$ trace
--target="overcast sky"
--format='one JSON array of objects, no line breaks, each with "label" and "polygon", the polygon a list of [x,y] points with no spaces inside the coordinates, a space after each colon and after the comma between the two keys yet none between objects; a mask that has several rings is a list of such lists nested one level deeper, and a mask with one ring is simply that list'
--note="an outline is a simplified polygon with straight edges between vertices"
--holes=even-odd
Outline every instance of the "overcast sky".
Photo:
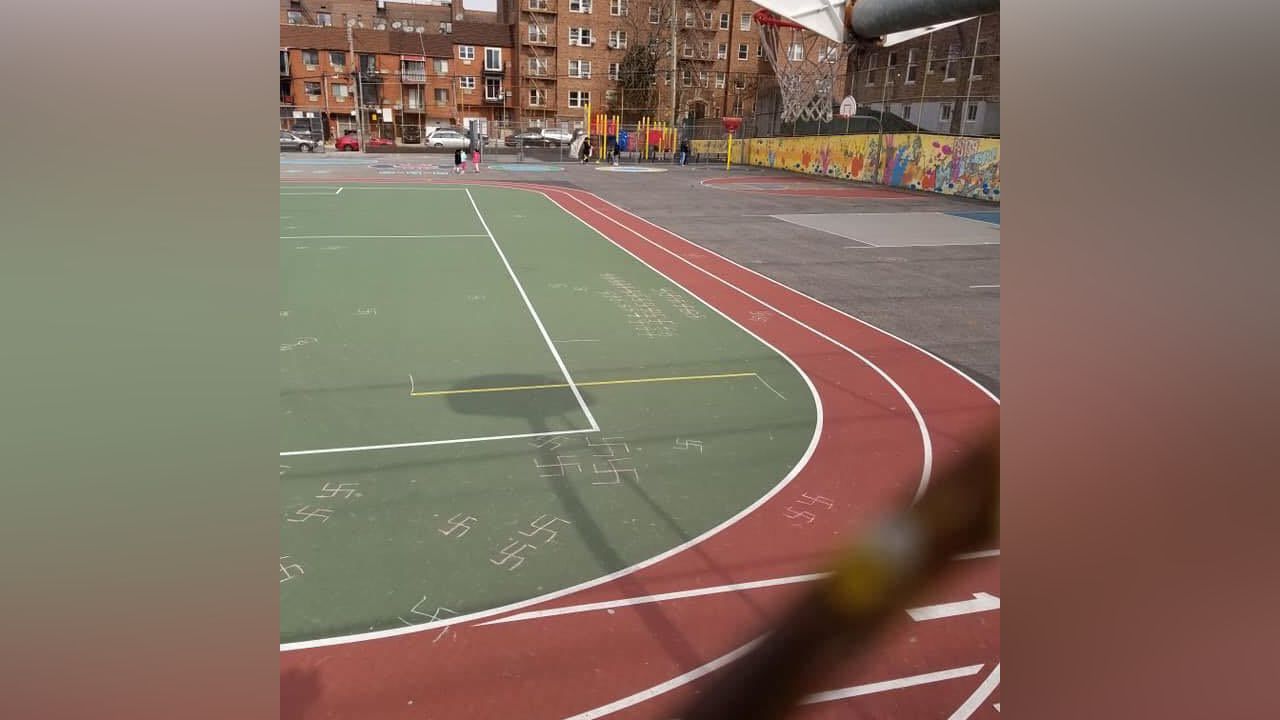
[{"label": "overcast sky", "polygon": [[496,11],[496,0],[462,0],[464,9],[468,9],[486,11]]}]

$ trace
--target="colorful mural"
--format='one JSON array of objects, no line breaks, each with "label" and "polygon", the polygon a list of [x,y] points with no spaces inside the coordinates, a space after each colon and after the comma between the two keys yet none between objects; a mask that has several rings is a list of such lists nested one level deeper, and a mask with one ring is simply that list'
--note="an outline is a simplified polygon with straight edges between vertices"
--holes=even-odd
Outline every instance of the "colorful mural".
[{"label": "colorful mural", "polygon": [[[744,141],[747,164],[817,175],[996,201],[1000,198],[999,158],[1001,141],[997,138],[975,138],[922,134],[893,134],[884,136],[883,149],[878,135],[818,136],[751,139]],[[723,141],[694,141],[694,151],[723,152]],[[700,143],[706,143],[705,151],[698,148]]]}]

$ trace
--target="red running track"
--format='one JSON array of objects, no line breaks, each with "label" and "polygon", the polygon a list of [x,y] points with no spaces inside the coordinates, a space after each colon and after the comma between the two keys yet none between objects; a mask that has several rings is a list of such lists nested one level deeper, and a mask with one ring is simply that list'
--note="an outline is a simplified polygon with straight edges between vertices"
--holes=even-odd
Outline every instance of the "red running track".
[{"label": "red running track", "polygon": [[[842,538],[918,491],[928,447],[936,464],[943,464],[998,417],[997,402],[967,378],[921,350],[742,267],[583,191],[519,183],[482,183],[539,191],[617,244],[789,356],[811,380],[821,403],[822,427],[814,453],[789,485],[734,525],[692,547],[614,580],[519,610],[525,612],[811,573]],[[407,635],[282,653],[281,702],[283,718],[559,718],[570,717],[669,718],[697,687],[686,675],[756,638],[805,584],[792,584],[489,625],[458,623]],[[990,681],[999,656],[998,611],[900,625],[868,656],[815,679],[815,690],[849,687],[960,668],[968,675],[806,706],[800,717],[845,717],[854,704],[865,717],[997,717],[988,698],[967,714],[961,705]],[[922,599],[922,605],[967,599],[974,592],[998,593],[998,566],[993,560],[958,561],[960,572]],[[830,499],[832,507],[797,504],[805,494]],[[925,437],[904,395],[912,400],[928,431]],[[794,519],[797,508],[814,512],[812,521]]]}]

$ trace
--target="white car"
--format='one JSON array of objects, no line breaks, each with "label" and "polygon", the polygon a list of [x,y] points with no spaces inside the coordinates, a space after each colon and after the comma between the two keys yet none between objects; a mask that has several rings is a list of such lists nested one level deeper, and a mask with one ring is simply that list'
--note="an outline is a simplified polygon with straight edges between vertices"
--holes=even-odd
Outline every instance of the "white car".
[{"label": "white car", "polygon": [[470,147],[470,140],[468,136],[460,131],[449,128],[428,129],[427,134],[423,141],[424,145],[431,147],[453,149],[461,148],[465,149]]}]

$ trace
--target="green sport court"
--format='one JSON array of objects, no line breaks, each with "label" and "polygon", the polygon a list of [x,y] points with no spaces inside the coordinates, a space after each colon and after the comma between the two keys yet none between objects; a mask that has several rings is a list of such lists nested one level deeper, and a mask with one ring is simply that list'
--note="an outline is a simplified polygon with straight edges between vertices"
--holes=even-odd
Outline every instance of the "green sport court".
[{"label": "green sport court", "polygon": [[789,474],[813,444],[818,412],[813,391],[789,360],[537,192],[479,185],[286,184],[280,190],[281,532],[281,636],[284,643],[320,640],[404,627],[506,606],[607,576],[684,544],[749,507]]}]

